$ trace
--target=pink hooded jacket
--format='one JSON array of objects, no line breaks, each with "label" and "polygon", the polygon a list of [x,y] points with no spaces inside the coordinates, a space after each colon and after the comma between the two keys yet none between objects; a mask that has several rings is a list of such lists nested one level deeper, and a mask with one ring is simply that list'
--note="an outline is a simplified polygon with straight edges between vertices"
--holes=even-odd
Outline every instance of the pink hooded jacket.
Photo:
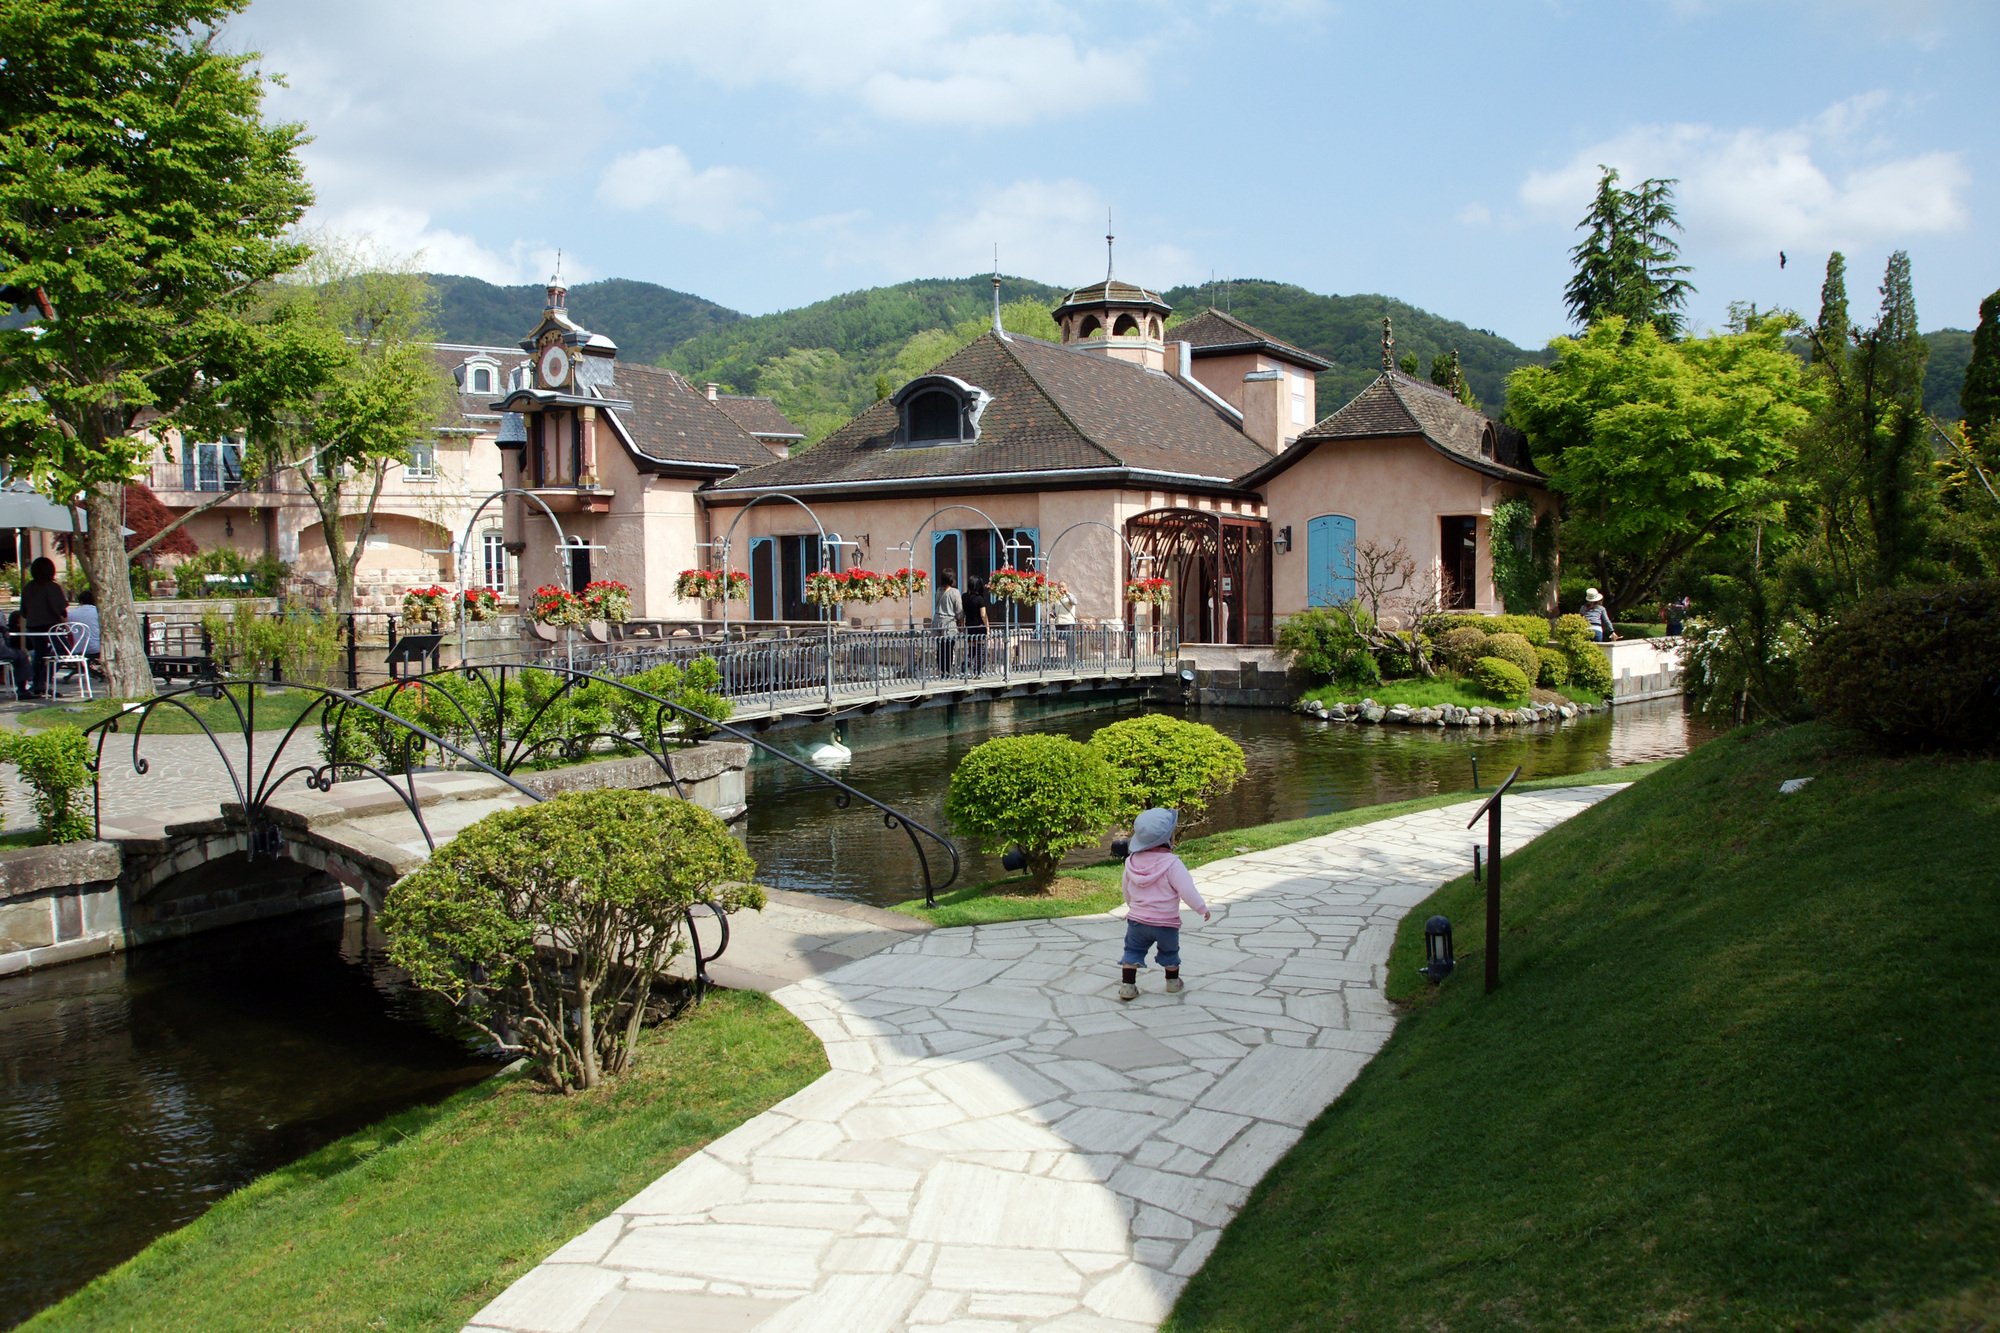
[{"label": "pink hooded jacket", "polygon": [[1181,923],[1179,906],[1182,901],[1199,914],[1209,910],[1195,886],[1188,869],[1178,856],[1164,846],[1130,854],[1125,863],[1122,881],[1122,888],[1130,920],[1149,925],[1178,928]]}]

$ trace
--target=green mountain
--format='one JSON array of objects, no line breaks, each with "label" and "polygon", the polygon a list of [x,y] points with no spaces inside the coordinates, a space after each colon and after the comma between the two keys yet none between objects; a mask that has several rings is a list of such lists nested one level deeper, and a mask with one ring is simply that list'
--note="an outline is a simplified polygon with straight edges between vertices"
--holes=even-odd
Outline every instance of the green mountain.
[{"label": "green mountain", "polygon": [[[989,275],[959,279],[927,279],[847,293],[797,309],[737,321],[692,338],[658,360],[697,383],[718,382],[733,392],[773,396],[805,433],[808,445],[815,443],[875,400],[878,375],[893,388],[955,351],[958,341],[938,336],[970,323],[989,321],[994,290]],[[1033,302],[1052,309],[1066,290],[1003,275],[1001,289],[1003,303]]]},{"label": "green mountain", "polygon": [[[622,279],[609,279],[570,287],[567,300],[571,317],[585,327],[604,334],[618,343],[621,358],[650,363],[690,338],[745,319],[741,314],[705,299],[645,282]],[[437,297],[436,321],[444,341],[501,346],[512,346],[537,324],[547,303],[544,285],[497,286],[472,277],[432,274],[428,276]]]},{"label": "green mountain", "polygon": [[1323,419],[1351,399],[1381,370],[1381,321],[1385,314],[1391,319],[1397,360],[1413,352],[1418,357],[1420,375],[1428,375],[1432,357],[1456,348],[1467,383],[1486,410],[1497,412],[1503,400],[1505,375],[1520,365],[1546,363],[1546,351],[1522,349],[1504,338],[1381,295],[1323,296],[1294,285],[1260,280],[1238,280],[1214,290],[1208,286],[1174,288],[1164,295],[1179,315],[1193,315],[1211,304],[1273,335],[1333,362],[1335,367],[1317,377],[1317,416]]}]

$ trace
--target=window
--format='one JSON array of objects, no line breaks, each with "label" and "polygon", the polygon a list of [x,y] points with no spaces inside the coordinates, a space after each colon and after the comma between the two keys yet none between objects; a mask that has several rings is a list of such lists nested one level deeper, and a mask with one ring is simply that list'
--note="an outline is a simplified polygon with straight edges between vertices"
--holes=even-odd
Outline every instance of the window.
[{"label": "window", "polygon": [[960,438],[959,403],[955,396],[942,391],[933,391],[920,394],[911,400],[909,411],[909,436],[912,442],[925,441],[956,441]]},{"label": "window", "polygon": [[492,373],[490,369],[484,368],[477,368],[472,373],[472,384],[473,392],[479,394],[486,394],[492,392]]},{"label": "window", "polygon": [[219,491],[239,489],[242,485],[242,444],[235,442],[197,443],[182,449],[182,489],[193,491]]},{"label": "window", "polygon": [[433,481],[436,476],[436,446],[433,440],[420,440],[411,446],[409,459],[405,469],[405,480]]},{"label": "window", "polygon": [[1470,610],[1476,606],[1477,580],[1476,517],[1448,516],[1440,518],[1440,549],[1443,579],[1442,599],[1447,610]]},{"label": "window", "polygon": [[507,588],[507,557],[504,534],[498,530],[489,530],[482,535],[482,581],[484,586],[497,594],[505,595]]},{"label": "window", "polygon": [[1311,424],[1311,397],[1314,381],[1310,375],[1302,372],[1294,372],[1290,377],[1292,405],[1292,422],[1297,425]]}]

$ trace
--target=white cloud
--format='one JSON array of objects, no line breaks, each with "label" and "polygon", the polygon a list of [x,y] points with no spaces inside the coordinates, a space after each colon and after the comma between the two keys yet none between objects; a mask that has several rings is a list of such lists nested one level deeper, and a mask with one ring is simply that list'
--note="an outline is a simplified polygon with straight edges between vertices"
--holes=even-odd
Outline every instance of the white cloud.
[{"label": "white cloud", "polygon": [[1468,226],[1484,226],[1490,223],[1492,217],[1491,210],[1483,203],[1475,201],[1460,209],[1455,218],[1462,224]]},{"label": "white cloud", "polygon": [[770,192],[758,174],[738,167],[714,166],[696,173],[687,155],[674,144],[623,154],[603,170],[597,189],[597,199],[610,206],[628,211],[658,211],[670,219],[714,233],[755,222],[762,217],[756,206],[766,201]]},{"label": "white cloud", "polygon": [[1617,168],[1627,183],[1650,177],[1676,177],[1681,219],[1689,234],[1746,254],[1790,247],[1841,247],[1959,229],[1970,219],[1962,196],[1970,179],[1958,153],[1937,150],[1898,158],[1869,127],[1887,97],[1873,93],[1840,102],[1795,127],[1724,129],[1705,124],[1644,125],[1578,152],[1562,169],[1531,173],[1519,189],[1529,207],[1571,220],[1580,217],[1596,187],[1599,163]]},{"label": "white cloud", "polygon": [[[415,266],[430,272],[469,275],[502,285],[540,282],[551,276],[559,261],[555,248],[517,240],[502,254],[459,232],[432,226],[429,213],[391,207],[365,207],[343,211],[324,220],[325,229],[393,259],[413,257]],[[563,276],[572,283],[589,281],[596,275],[573,256],[563,255],[560,260]]]}]

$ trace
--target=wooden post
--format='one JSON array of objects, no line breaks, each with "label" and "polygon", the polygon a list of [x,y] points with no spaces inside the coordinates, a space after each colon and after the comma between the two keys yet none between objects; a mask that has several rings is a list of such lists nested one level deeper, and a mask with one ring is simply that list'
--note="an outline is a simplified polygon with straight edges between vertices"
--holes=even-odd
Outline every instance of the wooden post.
[{"label": "wooden post", "polygon": [[1490,994],[1499,988],[1500,906],[1502,851],[1501,815],[1502,798],[1523,770],[1518,765],[1468,821],[1468,829],[1484,815],[1488,820],[1488,839],[1486,873],[1486,918],[1485,991]]}]

